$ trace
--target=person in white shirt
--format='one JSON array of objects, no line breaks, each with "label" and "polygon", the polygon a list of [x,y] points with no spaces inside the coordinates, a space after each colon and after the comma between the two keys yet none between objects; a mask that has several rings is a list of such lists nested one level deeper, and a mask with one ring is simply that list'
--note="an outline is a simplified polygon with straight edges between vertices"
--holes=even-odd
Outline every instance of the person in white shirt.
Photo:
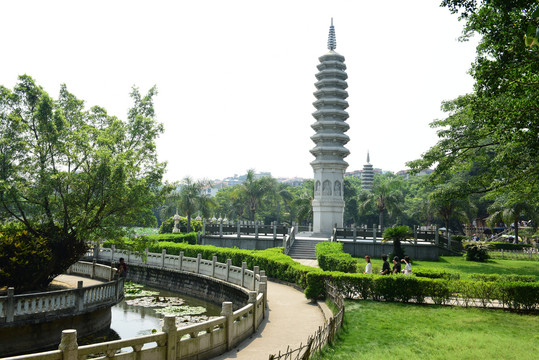
[{"label": "person in white shirt", "polygon": [[365,261],[367,262],[365,269],[364,274],[372,274],[372,264],[370,260],[370,256],[366,255],[365,257]]},{"label": "person in white shirt", "polygon": [[411,262],[409,256],[405,256],[401,261],[406,263],[404,270],[401,271],[406,275],[410,275],[412,273],[411,266]]}]

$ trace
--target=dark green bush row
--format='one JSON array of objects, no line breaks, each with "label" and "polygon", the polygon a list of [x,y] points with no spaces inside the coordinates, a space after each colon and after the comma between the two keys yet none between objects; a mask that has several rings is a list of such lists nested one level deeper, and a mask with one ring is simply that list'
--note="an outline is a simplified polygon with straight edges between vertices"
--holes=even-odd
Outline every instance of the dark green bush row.
[{"label": "dark green bush row", "polygon": [[537,278],[533,275],[509,275],[487,274],[470,274],[470,279],[488,282],[535,282]]},{"label": "dark green bush row", "polygon": [[458,273],[445,271],[445,270],[428,269],[418,268],[417,267],[413,269],[413,274],[419,277],[422,277],[434,279],[438,278],[439,279],[456,280],[460,279],[460,274]]},{"label": "dark green bush row", "polygon": [[491,243],[486,243],[488,249],[497,250],[502,250],[500,249],[507,250],[522,250],[525,248],[529,248],[533,247],[532,245],[528,244],[517,244],[501,242],[489,242]]},{"label": "dark green bush row", "polygon": [[[161,224],[159,231],[160,234],[173,233],[174,221],[173,217],[170,217]],[[197,232],[202,230],[202,221],[198,220],[191,219],[190,227],[191,225],[191,231]],[[179,228],[180,232],[185,233],[187,232],[187,217],[180,217],[179,224]]]},{"label": "dark green bush row", "polygon": [[197,243],[197,232],[192,232],[184,234],[178,233],[168,234],[150,235],[146,236],[150,241],[154,240],[158,242],[166,241],[170,242],[181,243],[185,242],[195,246]]},{"label": "dark green bush row", "polygon": [[336,242],[321,242],[316,245],[316,256],[320,268],[326,271],[336,271],[352,273],[357,272],[357,260],[353,258],[350,254],[343,252],[343,244]]},{"label": "dark green bush row", "polygon": [[434,279],[400,275],[390,276],[355,274],[351,274],[339,272],[332,272],[314,271],[307,274],[307,286],[305,293],[308,298],[315,298],[324,295],[324,281],[330,279],[343,293],[349,297],[373,298],[378,300],[408,302],[412,300],[418,303],[424,303],[426,297],[430,297],[435,304],[446,304],[451,297],[458,297],[467,305],[471,304],[473,300],[478,299],[485,307],[493,301],[497,300],[511,308],[527,310],[539,309],[539,282],[491,282],[468,280],[460,280]]}]

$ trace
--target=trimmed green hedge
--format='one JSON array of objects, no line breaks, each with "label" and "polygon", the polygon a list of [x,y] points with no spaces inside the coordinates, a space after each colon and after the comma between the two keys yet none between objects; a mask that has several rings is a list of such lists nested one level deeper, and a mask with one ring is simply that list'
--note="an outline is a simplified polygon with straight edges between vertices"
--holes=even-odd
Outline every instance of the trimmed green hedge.
[{"label": "trimmed green hedge", "polygon": [[509,275],[487,274],[470,274],[470,278],[474,280],[478,280],[488,282],[535,282],[537,278],[533,275]]},{"label": "trimmed green hedge", "polygon": [[435,278],[451,280],[456,280],[460,279],[460,275],[459,273],[451,272],[443,270],[432,269],[424,268],[426,269],[420,268],[414,268],[413,273],[415,275],[419,277],[422,277],[435,279]]},{"label": "trimmed green hedge", "polygon": [[353,258],[350,254],[343,252],[343,244],[336,242],[321,242],[316,245],[316,255],[319,267],[326,271],[338,271],[352,273],[357,272],[357,259]]},{"label": "trimmed green hedge", "polygon": [[488,242],[490,243],[485,243],[485,244],[489,250],[522,250],[525,248],[529,248],[533,247],[532,245],[528,244],[517,244],[501,242]]}]

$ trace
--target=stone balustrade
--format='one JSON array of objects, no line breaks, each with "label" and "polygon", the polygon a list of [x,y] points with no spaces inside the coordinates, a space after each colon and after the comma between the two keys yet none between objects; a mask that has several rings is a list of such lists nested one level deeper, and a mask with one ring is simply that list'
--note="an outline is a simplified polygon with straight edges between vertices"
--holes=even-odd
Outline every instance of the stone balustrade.
[{"label": "stone balustrade", "polygon": [[[100,307],[112,306],[123,298],[123,280],[83,287],[80,281],[77,289],[64,290],[14,295],[14,288],[7,289],[7,296],[0,296],[0,327],[9,327],[39,320],[47,321],[47,319],[56,318],[65,314],[75,314],[85,313]],[[111,272],[108,266],[94,264],[87,262],[78,262],[71,267],[68,273],[80,275],[89,275],[97,273],[96,268],[103,268],[102,272],[108,274],[105,276],[97,276],[97,278],[108,278]]]},{"label": "stone balustrade", "polygon": [[[233,312],[233,303],[228,301],[223,302],[221,316],[203,323],[177,328],[174,316],[165,316],[162,332],[144,336],[89,345],[77,346],[77,330],[64,330],[58,350],[6,358],[2,360],[76,360],[89,358],[110,359],[162,360],[169,359],[206,359],[214,357],[229,350],[256,332],[266,315],[267,307],[267,276],[256,267],[252,270],[247,269],[245,262],[241,267],[232,266],[230,258],[226,264],[217,262],[216,256],[211,260],[202,259],[200,253],[196,259],[182,255],[168,255],[165,251],[160,254],[147,254],[147,262],[143,262],[143,257],[126,251],[111,249],[100,249],[90,254],[101,260],[113,263],[124,257],[130,265],[130,270],[134,267],[160,268],[160,271],[193,273],[193,276],[209,278],[237,287],[247,294],[247,304]],[[90,298],[95,293],[89,293]]]}]

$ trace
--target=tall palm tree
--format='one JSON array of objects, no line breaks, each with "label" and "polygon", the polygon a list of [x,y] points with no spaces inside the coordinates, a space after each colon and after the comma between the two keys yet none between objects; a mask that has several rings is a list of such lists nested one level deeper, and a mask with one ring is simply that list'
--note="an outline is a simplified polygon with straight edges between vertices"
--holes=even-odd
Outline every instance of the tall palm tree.
[{"label": "tall palm tree", "polygon": [[208,186],[211,186],[211,182],[204,180],[193,181],[191,177],[187,177],[182,180],[180,190],[178,193],[178,205],[181,211],[187,218],[187,232],[190,232],[191,228],[191,216],[198,210],[205,210],[211,206],[212,201],[209,195],[203,193],[202,190]]},{"label": "tall palm tree", "polygon": [[250,220],[254,221],[258,207],[259,207],[263,199],[273,194],[276,188],[274,179],[268,176],[266,176],[256,179],[254,169],[248,169],[246,180],[241,185],[241,191],[247,205]]},{"label": "tall palm tree", "polygon": [[449,238],[449,224],[451,219],[456,219],[462,222],[469,222],[469,221],[476,209],[475,205],[469,201],[469,197],[461,198],[457,198],[447,194],[449,193],[434,192],[431,196],[431,205],[434,212],[437,215],[444,221],[446,232],[446,237]]},{"label": "tall palm tree", "polygon": [[384,214],[386,210],[391,214],[399,211],[401,205],[403,201],[403,195],[401,190],[402,186],[402,181],[400,178],[392,177],[376,176],[374,182],[373,187],[371,192],[365,191],[361,193],[359,197],[360,209],[364,212],[373,206],[376,208],[379,214],[379,225],[383,231],[384,226]]},{"label": "tall palm tree", "polygon": [[537,224],[538,214],[538,210],[533,204],[533,202],[528,199],[526,195],[521,194],[517,197],[510,194],[505,194],[498,197],[488,209],[490,215],[487,220],[491,226],[497,222],[502,221],[508,224],[514,223],[515,234],[515,238],[518,243],[519,239],[519,220],[522,215],[526,215],[533,220],[532,223]]}]

